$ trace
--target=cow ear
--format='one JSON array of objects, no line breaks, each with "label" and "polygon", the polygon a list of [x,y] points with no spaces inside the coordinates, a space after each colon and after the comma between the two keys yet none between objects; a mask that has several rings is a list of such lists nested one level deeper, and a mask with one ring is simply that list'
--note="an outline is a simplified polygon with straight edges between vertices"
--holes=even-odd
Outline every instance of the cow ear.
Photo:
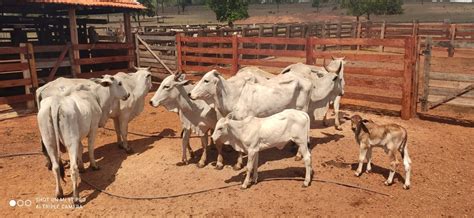
[{"label": "cow ear", "polygon": [[220,75],[218,71],[217,70],[213,70],[213,74],[215,77],[219,77]]},{"label": "cow ear", "polygon": [[361,120],[359,124],[363,131],[370,134],[369,130],[365,124],[364,120]]},{"label": "cow ear", "polygon": [[133,66],[134,70],[138,71],[140,69],[136,66]]},{"label": "cow ear", "polygon": [[106,80],[102,80],[101,82],[100,80],[100,85],[104,87],[107,87],[111,85],[111,82]]},{"label": "cow ear", "polygon": [[180,74],[178,78],[179,81],[184,81],[186,76],[185,74]]},{"label": "cow ear", "polygon": [[189,80],[183,80],[176,83],[179,85],[185,85],[190,82],[189,81]]}]

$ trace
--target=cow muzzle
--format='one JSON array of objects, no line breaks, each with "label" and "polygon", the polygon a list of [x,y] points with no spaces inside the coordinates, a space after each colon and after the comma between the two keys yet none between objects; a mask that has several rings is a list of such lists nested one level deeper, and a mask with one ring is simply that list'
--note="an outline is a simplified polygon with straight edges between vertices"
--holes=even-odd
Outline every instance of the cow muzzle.
[{"label": "cow muzzle", "polygon": [[193,94],[189,93],[188,92],[188,97],[193,100],[196,100],[196,98],[191,95]]},{"label": "cow muzzle", "polygon": [[128,93],[124,98],[123,96],[122,100],[125,101],[130,97],[130,93]]}]

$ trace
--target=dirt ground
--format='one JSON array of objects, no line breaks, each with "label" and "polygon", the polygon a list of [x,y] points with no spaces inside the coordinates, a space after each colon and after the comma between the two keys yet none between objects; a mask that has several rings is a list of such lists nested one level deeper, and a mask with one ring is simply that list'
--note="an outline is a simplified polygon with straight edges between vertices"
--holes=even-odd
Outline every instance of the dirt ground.
[{"label": "dirt ground", "polygon": [[[342,132],[330,127],[325,128],[317,122],[311,132],[313,166],[315,178],[353,184],[390,195],[386,196],[330,183],[313,182],[309,188],[301,188],[302,181],[264,181],[273,178],[303,178],[304,172],[303,163],[294,161],[290,146],[282,150],[272,149],[262,152],[259,165],[260,182],[243,191],[237,186],[188,196],[159,200],[129,200],[112,197],[96,191],[81,181],[79,188],[81,198],[86,198],[82,208],[69,209],[70,202],[55,202],[53,174],[44,167],[45,161],[41,155],[4,158],[0,159],[0,217],[42,215],[78,216],[83,215],[101,216],[132,215],[140,216],[161,215],[224,215],[228,216],[271,215],[398,215],[418,216],[423,215],[457,215],[472,216],[474,212],[473,194],[474,190],[474,128],[431,122],[415,119],[404,121],[398,118],[361,113],[366,117],[381,123],[394,122],[406,127],[409,133],[408,146],[412,162],[412,189],[403,191],[402,186],[405,177],[402,166],[398,167],[394,185],[387,187],[383,183],[388,174],[388,159],[382,149],[374,150],[374,168],[371,174],[363,174],[360,178],[354,176],[358,151],[349,123],[344,123]],[[157,109],[146,105],[144,112],[131,123],[129,130],[129,141],[136,153],[128,156],[116,144],[112,121],[108,122],[106,128],[100,130],[97,140],[95,154],[101,170],[95,171],[88,169],[80,176],[85,180],[115,194],[130,196],[162,196],[195,191],[233,184],[240,184],[243,178],[243,171],[234,171],[230,166],[236,162],[236,153],[229,150],[224,153],[226,167],[222,171],[215,170],[213,165],[216,158],[216,150],[210,150],[208,165],[201,169],[196,167],[196,158],[187,166],[177,166],[181,154],[178,117],[162,108]],[[22,152],[39,151],[39,135],[35,115],[0,121],[0,155]],[[68,169],[65,183],[63,187],[65,194],[71,196],[71,183]],[[202,152],[198,138],[192,138],[191,145],[198,155]],[[12,199],[19,203],[14,208],[8,205]],[[87,147],[83,156],[88,167]],[[344,111],[350,115],[356,112]]]}]

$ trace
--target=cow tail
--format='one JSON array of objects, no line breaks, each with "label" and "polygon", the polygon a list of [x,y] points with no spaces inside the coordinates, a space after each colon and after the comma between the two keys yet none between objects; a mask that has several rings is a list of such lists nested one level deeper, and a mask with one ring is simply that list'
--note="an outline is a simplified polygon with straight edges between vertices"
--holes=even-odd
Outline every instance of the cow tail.
[{"label": "cow tail", "polygon": [[407,142],[408,135],[405,130],[405,136],[399,149],[400,149],[400,151],[403,161],[407,163],[408,164],[412,163],[411,162],[411,160],[408,153]]},{"label": "cow tail", "polygon": [[57,150],[57,158],[60,169],[60,174],[63,181],[65,182],[65,173],[64,166],[61,160],[60,141],[59,136],[60,138],[59,123],[60,110],[60,106],[59,102],[55,101],[54,101],[51,107],[51,114],[54,132],[55,138],[55,146]]}]

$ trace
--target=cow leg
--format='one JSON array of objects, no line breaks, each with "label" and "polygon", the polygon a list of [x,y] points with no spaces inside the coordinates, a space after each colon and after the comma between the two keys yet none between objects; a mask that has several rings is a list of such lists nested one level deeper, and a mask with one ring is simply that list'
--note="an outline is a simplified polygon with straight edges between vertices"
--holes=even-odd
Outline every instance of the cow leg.
[{"label": "cow leg", "polygon": [[258,168],[259,156],[259,152],[256,152],[255,154],[253,166],[253,183],[256,184],[257,184],[258,180]]},{"label": "cow leg", "polygon": [[371,147],[369,148],[368,148],[366,156],[367,158],[367,164],[366,173],[370,173],[372,168],[371,164],[372,156],[372,147]]},{"label": "cow leg", "polygon": [[299,146],[295,157],[295,161],[299,161],[303,159],[303,157],[300,149]]},{"label": "cow leg", "polygon": [[117,141],[117,145],[121,148],[123,148],[122,141],[120,126],[120,121],[119,117],[114,117],[116,118],[113,118],[115,133],[116,131]]},{"label": "cow leg", "polygon": [[223,169],[223,163],[222,150],[223,144],[220,142],[215,143],[218,154],[217,156],[216,167],[214,167],[218,170],[219,170]]},{"label": "cow leg", "polygon": [[129,118],[127,117],[121,117],[120,128],[120,132],[122,139],[122,143],[124,150],[125,148],[126,153],[131,154],[135,151],[128,146],[127,133],[128,135],[128,122]]},{"label": "cow leg", "polygon": [[83,145],[80,141],[78,148],[77,146],[77,153],[76,158],[77,156],[77,160],[79,172],[80,173],[86,172],[85,171],[84,163],[82,158],[83,150]]},{"label": "cow leg", "polygon": [[[390,171],[389,175],[387,179],[384,183],[384,184],[388,186],[392,184],[393,183],[393,179],[396,171],[397,161],[395,153],[391,150],[387,153],[389,154],[390,162]],[[394,147],[392,146],[387,146],[390,147]]]},{"label": "cow leg", "polygon": [[190,159],[193,159],[194,157],[194,152],[191,147],[189,141],[189,139],[187,145],[187,150],[189,153]]},{"label": "cow leg", "polygon": [[330,115],[328,115],[330,110],[328,106],[328,109],[324,115],[323,120],[323,125],[327,127],[330,126],[330,125],[327,120],[329,118],[326,118]]},{"label": "cow leg", "polygon": [[72,145],[71,146],[69,150],[70,163],[71,177],[73,188],[73,201],[75,205],[79,205],[80,204],[79,200],[78,187],[79,171],[77,162],[78,156],[78,146],[82,146],[80,145],[82,144],[77,142]]},{"label": "cow leg", "polygon": [[411,184],[410,181],[411,166],[411,162],[406,145],[405,145],[403,153],[403,162],[406,175],[405,176],[405,182],[403,188],[405,189],[409,189]]},{"label": "cow leg", "polygon": [[233,167],[233,169],[237,171],[238,170],[242,169],[243,165],[242,167],[243,163],[243,158],[244,154],[241,152],[239,152],[239,156],[238,157],[237,162]]},{"label": "cow leg", "polygon": [[253,170],[255,158],[256,155],[255,154],[259,151],[257,151],[254,149],[249,149],[248,156],[247,169],[247,173],[244,181],[241,187],[241,189],[245,189],[249,186],[250,182],[250,177]]},{"label": "cow leg", "polygon": [[342,130],[341,126],[340,128],[339,111],[341,97],[339,94],[335,99],[333,105],[335,116],[334,121],[335,119],[335,128],[338,130]]},{"label": "cow leg", "polygon": [[96,162],[94,154],[94,146],[96,134],[97,129],[93,130],[90,131],[88,138],[88,150],[90,162],[90,164],[93,170],[98,170],[100,169]]},{"label": "cow leg", "polygon": [[182,163],[186,165],[188,164],[187,155],[186,156],[187,150],[187,146],[188,148],[189,142],[190,130],[188,129],[183,129],[182,148]]},{"label": "cow leg", "polygon": [[311,153],[309,152],[308,143],[309,142],[298,142],[299,150],[301,153],[303,157],[305,168],[305,179],[303,185],[303,187],[307,187],[310,185],[312,178],[312,166]]},{"label": "cow leg", "polygon": [[45,146],[47,153],[52,165],[52,170],[55,178],[56,184],[56,188],[55,190],[56,194],[56,198],[62,198],[64,197],[63,192],[60,181],[61,177],[60,166],[60,160],[57,148],[54,148],[50,146]]},{"label": "cow leg", "polygon": [[201,156],[200,160],[197,165],[200,168],[204,167],[207,159],[207,152],[208,136],[207,131],[201,138],[201,142],[203,150],[203,152]]},{"label": "cow leg", "polygon": [[363,163],[366,157],[367,150],[368,150],[366,145],[365,144],[361,144],[360,148],[360,152],[358,161],[359,161],[358,167],[355,173],[356,176],[360,176],[362,173],[362,171]]}]

